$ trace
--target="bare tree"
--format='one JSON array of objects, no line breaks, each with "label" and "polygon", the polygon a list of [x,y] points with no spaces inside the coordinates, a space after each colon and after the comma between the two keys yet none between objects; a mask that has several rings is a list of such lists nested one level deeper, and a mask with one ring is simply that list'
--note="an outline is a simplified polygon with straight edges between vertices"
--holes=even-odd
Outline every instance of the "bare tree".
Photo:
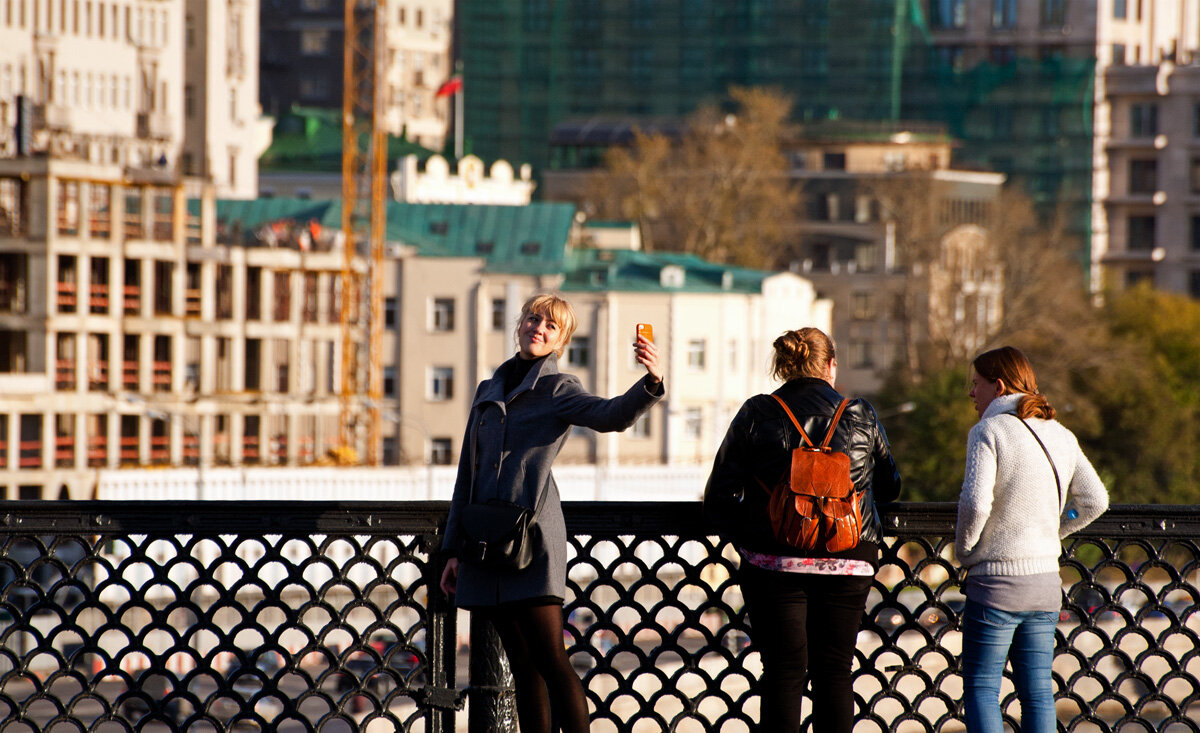
[{"label": "bare tree", "polygon": [[737,111],[726,114],[714,106],[702,107],[689,117],[680,139],[637,133],[631,147],[610,149],[604,168],[590,179],[585,198],[597,217],[637,220],[641,228],[644,245],[649,249],[689,252],[707,259],[746,266],[763,266],[787,237],[791,221],[798,215],[799,194],[791,181],[783,145],[789,135],[791,100],[782,94],[766,89],[733,87],[729,92]]}]

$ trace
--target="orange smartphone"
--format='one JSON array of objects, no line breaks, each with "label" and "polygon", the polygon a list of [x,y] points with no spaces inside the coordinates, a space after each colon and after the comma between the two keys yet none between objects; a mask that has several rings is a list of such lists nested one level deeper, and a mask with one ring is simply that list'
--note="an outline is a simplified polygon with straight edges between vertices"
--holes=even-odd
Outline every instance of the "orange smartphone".
[{"label": "orange smartphone", "polygon": [[638,323],[636,326],[636,336],[642,336],[648,341],[653,342],[653,329],[651,324],[645,323]]}]

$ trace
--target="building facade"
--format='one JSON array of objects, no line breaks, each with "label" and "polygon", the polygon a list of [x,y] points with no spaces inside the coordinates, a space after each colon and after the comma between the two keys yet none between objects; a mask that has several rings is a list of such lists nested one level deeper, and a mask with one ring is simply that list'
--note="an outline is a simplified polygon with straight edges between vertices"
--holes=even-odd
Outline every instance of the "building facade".
[{"label": "building facade", "polygon": [[[387,132],[410,140],[432,150],[442,150],[451,114],[451,98],[436,96],[437,90],[451,75],[451,49],[454,0],[397,0],[386,3],[386,15],[380,19],[384,25],[385,48],[381,50],[384,75],[384,125]],[[261,5],[261,107],[269,114],[279,116],[296,105],[341,110],[343,101],[344,2],[337,0],[264,0]]]},{"label": "building facade", "polygon": [[[338,202],[297,199],[186,199],[183,184],[113,165],[39,156],[0,160],[0,486],[7,498],[90,498],[101,470],[140,466],[292,466],[325,463],[339,453],[342,243]],[[809,324],[829,328],[829,307],[799,275],[732,270],[697,260],[640,253],[630,228],[582,232],[573,205],[485,206],[389,203],[384,318],[384,455],[386,464],[446,464],[455,462],[474,385],[514,352],[513,334],[522,301],[537,290],[560,289],[575,303],[582,324],[564,365],[598,394],[615,394],[640,376],[630,349],[634,322],[652,321],[668,367],[669,397],[645,422],[619,437],[581,432],[568,443],[564,463],[692,463],[709,461],[733,411],[746,396],[765,388],[769,342],[785,328]],[[365,345],[365,318],[358,318],[352,338]],[[354,271],[365,275],[365,261],[354,258]]]},{"label": "building facade", "polygon": [[579,429],[564,446],[561,463],[617,463],[680,464],[710,461],[734,412],[747,397],[768,388],[770,344],[784,330],[812,324],[828,330],[831,318],[829,302],[819,299],[811,283],[798,275],[727,268],[688,256],[641,252],[635,229],[628,224],[581,228],[570,204],[534,204],[528,207],[405,207],[418,218],[405,224],[406,232],[389,232],[389,240],[400,243],[387,265],[395,272],[384,279],[396,287],[384,308],[397,325],[385,335],[385,419],[395,426],[385,438],[385,455],[397,462],[455,462],[475,385],[516,352],[514,334],[523,301],[543,289],[561,291],[572,303],[581,324],[559,367],[574,374],[595,394],[611,396],[624,392],[645,371],[633,360],[634,325],[651,322],[667,368],[668,397],[628,432],[602,435]]},{"label": "building facade", "polygon": [[178,171],[184,176],[212,184],[216,196],[223,198],[257,198],[258,159],[271,142],[272,120],[263,117],[258,101],[258,23],[257,2],[238,2],[222,3],[186,0],[183,38],[185,58],[183,97],[183,139]]},{"label": "building facade", "polygon": [[1099,152],[1096,176],[1097,234],[1093,254],[1094,276],[1100,286],[1119,290],[1146,281],[1155,287],[1200,298],[1200,66],[1167,64],[1115,67],[1107,72],[1105,82],[1107,116],[1096,123],[1104,126],[1107,145]]},{"label": "building facade", "polygon": [[0,484],[9,498],[89,498],[98,469],[150,465],[269,465],[313,462],[336,445],[339,408],[335,384],[340,351],[338,281],[344,258],[332,228],[321,229],[318,214],[292,226],[223,227],[214,198],[186,202],[182,185],[148,175],[139,179],[121,166],[47,157],[0,159],[0,466]]},{"label": "building facade", "polygon": [[[997,257],[988,257],[988,230],[1005,177],[996,173],[951,168],[952,142],[939,126],[926,123],[867,123],[837,122],[799,126],[796,136],[782,143],[791,166],[789,173],[804,203],[785,242],[771,256],[778,266],[812,281],[820,297],[832,302],[832,335],[839,347],[839,387],[856,396],[876,394],[893,368],[923,369],[935,353],[968,356],[978,351],[999,326],[1002,311],[1002,280]],[[582,202],[591,170],[586,163],[600,158],[611,146],[632,144],[631,123],[595,120],[583,125],[563,125],[556,131],[554,157],[565,165],[547,173],[544,182],[547,198]],[[677,140],[683,127],[662,121],[655,132]]]},{"label": "building facade", "polygon": [[257,105],[257,2],[207,3],[196,0],[148,0],[57,3],[28,0],[12,0],[0,15],[0,42],[7,51],[0,59],[0,156],[40,153],[136,170],[154,170],[166,177],[186,176],[216,184],[218,196],[255,196],[257,159],[270,139]]},{"label": "building facade", "polygon": [[894,368],[922,371],[939,355],[953,355],[965,361],[981,350],[998,328],[1003,312],[1003,280],[999,258],[989,254],[988,230],[1004,180],[1003,174],[951,169],[951,146],[943,135],[899,132],[873,140],[844,126],[821,126],[840,135],[821,135],[816,129],[792,149],[793,174],[802,189],[807,211],[796,229],[791,268],[813,282],[821,296],[833,301],[833,334],[839,348],[839,385],[853,394],[876,394]]},{"label": "building facade", "polygon": [[606,3],[496,3],[489,0],[464,0],[457,9],[465,87],[465,133],[475,155],[531,163],[539,180],[551,162],[550,132],[567,120],[610,115],[628,118],[680,117],[704,102],[724,100],[729,85],[776,87],[795,98],[795,120],[923,120],[941,123],[963,145],[955,151],[955,167],[996,171],[1027,188],[1045,212],[1064,205],[1083,248],[1089,246],[1093,149],[1099,142],[1093,130],[1093,111],[1103,100],[1103,71],[1113,64],[1153,63],[1200,46],[1196,1],[1132,2],[1125,0],[922,0],[910,4],[864,0],[779,0],[769,3],[728,3],[699,0],[628,0]]}]

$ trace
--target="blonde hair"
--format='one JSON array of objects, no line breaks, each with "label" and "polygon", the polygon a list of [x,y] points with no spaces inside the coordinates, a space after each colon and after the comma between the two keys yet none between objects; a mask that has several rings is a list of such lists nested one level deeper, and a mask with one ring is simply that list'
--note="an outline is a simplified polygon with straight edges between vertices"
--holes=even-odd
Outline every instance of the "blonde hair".
[{"label": "blonde hair", "polygon": [[577,317],[570,303],[560,296],[553,293],[541,293],[530,297],[523,304],[520,317],[513,334],[519,342],[519,331],[527,316],[531,314],[539,315],[552,321],[558,325],[560,341],[555,351],[557,357],[561,357],[578,325]]},{"label": "blonde hair", "polygon": [[837,357],[832,339],[817,327],[806,327],[801,329],[786,331],[773,342],[774,353],[771,371],[772,376],[781,381],[788,381],[801,377],[809,377],[823,379],[828,377],[830,362]]}]

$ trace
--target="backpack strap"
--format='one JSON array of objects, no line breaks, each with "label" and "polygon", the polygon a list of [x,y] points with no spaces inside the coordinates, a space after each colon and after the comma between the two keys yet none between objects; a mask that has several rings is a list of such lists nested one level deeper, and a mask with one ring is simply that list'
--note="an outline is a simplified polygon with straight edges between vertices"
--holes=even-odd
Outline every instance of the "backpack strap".
[{"label": "backpack strap", "polygon": [[[844,397],[833,416],[823,441],[819,448],[823,452],[828,452],[831,440],[837,425],[850,400]],[[818,448],[803,429],[786,403],[779,395],[774,393],[770,395],[779,403],[799,432],[805,444],[812,448]]]}]

